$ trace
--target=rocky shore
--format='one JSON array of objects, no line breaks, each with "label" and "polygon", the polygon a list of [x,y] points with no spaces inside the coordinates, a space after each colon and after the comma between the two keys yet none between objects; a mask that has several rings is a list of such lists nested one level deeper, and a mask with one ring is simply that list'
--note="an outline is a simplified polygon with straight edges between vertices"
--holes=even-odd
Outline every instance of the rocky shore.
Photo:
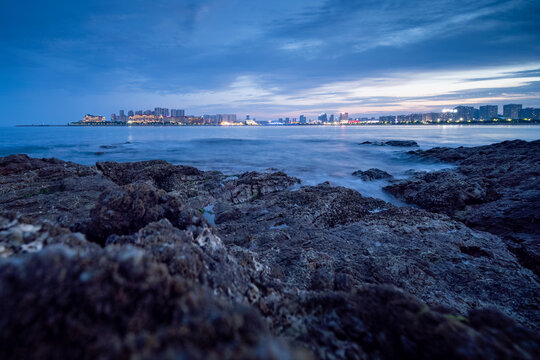
[{"label": "rocky shore", "polygon": [[399,207],[329,183],[302,187],[299,180],[280,172],[246,173],[235,176],[157,161],[129,163],[102,162],[90,167],[54,159],[34,159],[22,154],[0,158],[0,351],[1,359],[44,358],[299,359],[531,359],[540,357],[540,288],[537,267],[539,196],[540,142],[507,142],[479,148],[439,149],[411,151],[411,155],[452,163],[457,167],[442,172],[414,174],[410,180],[392,180],[386,191],[418,207]]}]

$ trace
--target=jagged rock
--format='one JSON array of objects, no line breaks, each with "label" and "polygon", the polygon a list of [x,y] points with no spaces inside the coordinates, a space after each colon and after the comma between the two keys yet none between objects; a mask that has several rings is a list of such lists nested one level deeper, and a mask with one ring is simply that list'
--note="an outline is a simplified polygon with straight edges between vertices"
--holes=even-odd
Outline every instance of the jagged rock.
[{"label": "jagged rock", "polygon": [[410,179],[398,181],[384,189],[388,192],[405,201],[429,210],[447,214],[474,228],[500,235],[507,240],[510,247],[518,256],[522,264],[530,268],[540,275],[540,189],[540,140],[529,142],[517,140],[485,146],[466,148],[436,148],[425,151],[418,150],[410,153],[414,155],[456,164],[457,168],[432,173],[416,174]]},{"label": "jagged rock", "polygon": [[393,177],[393,176],[386,172],[382,170],[376,168],[372,168],[365,171],[358,170],[352,173],[353,176],[361,177],[360,178],[365,181],[369,181],[385,179],[389,179]]},{"label": "jagged rock", "polygon": [[412,140],[391,140],[387,141],[365,141],[360,144],[373,145],[386,146],[407,147],[417,147],[419,146],[417,142]]},{"label": "jagged rock", "polygon": [[49,220],[63,227],[69,227],[74,224],[88,219],[90,210],[94,207],[102,191],[118,187],[115,183],[100,174],[95,168],[62,161],[57,159],[34,159],[24,155],[12,155],[0,159],[0,209],[16,212],[37,220]]},{"label": "jagged rock", "polygon": [[445,216],[410,208],[399,208],[380,200],[365,198],[354,190],[322,184],[316,187],[304,187],[297,191],[268,194],[248,203],[228,205],[228,214],[235,209],[239,216],[227,217],[221,222],[220,213],[216,215],[218,232],[226,244],[234,244],[256,252],[261,262],[271,268],[270,273],[287,288],[324,291],[354,289],[366,283],[393,284],[420,298],[431,305],[441,304],[463,314],[476,307],[494,306],[525,324],[537,327],[540,322],[537,303],[540,286],[531,272],[522,268],[500,239],[494,235],[475,231]]},{"label": "jagged rock", "polygon": [[306,353],[292,351],[284,342],[272,338],[259,315],[252,309],[239,305],[232,305],[217,298],[210,290],[192,282],[169,276],[167,268],[154,262],[143,251],[130,247],[110,247],[81,254],[63,246],[54,246],[37,253],[0,261],[0,358],[5,359],[41,359],[46,358],[111,359],[128,358],[251,359],[310,358]]},{"label": "jagged rock", "polygon": [[478,359],[531,359],[540,356],[539,335],[520,326],[512,320],[500,313],[491,309],[474,310],[465,316],[452,313],[442,308],[436,309],[427,306],[411,296],[391,286],[367,285],[353,293],[332,292],[308,292],[293,296],[282,302],[276,310],[281,316],[274,316],[272,326],[276,331],[299,342],[307,344],[320,359]]},{"label": "jagged rock", "polygon": [[37,221],[18,216],[16,213],[0,213],[0,257],[3,258],[19,254],[37,252],[51,245],[62,244],[71,248],[77,251],[85,251],[99,248],[99,246],[93,243],[87,241],[83,234],[77,233],[73,233],[67,229],[54,225],[47,221]]},{"label": "jagged rock", "polygon": [[287,176],[284,172],[265,173],[249,172],[240,175],[237,179],[233,179],[225,182],[225,193],[222,197],[234,203],[247,202],[265,194],[284,190],[296,184],[300,183],[299,179]]},{"label": "jagged rock", "polygon": [[208,286],[218,293],[232,297],[238,301],[247,300],[252,286],[250,278],[263,269],[256,269],[254,261],[249,264],[244,261],[241,266],[235,257],[231,256],[219,237],[214,234],[212,230],[207,227],[195,236],[192,231],[175,228],[167,219],[149,224],[134,234],[121,236],[113,235],[108,237],[107,244],[111,245],[128,244],[140,247],[150,254],[159,262],[165,264],[172,275],[178,275],[184,279],[189,279]]},{"label": "jagged rock", "polygon": [[[307,356],[270,336],[268,331],[311,349],[321,359],[463,358],[468,359],[538,358],[538,337],[505,316],[509,316],[536,331],[540,323],[538,308],[539,285],[534,275],[519,264],[498,236],[474,230],[444,215],[411,208],[400,208],[378,199],[366,198],[353,190],[326,184],[297,188],[298,180],[281,173],[248,173],[231,178],[216,172],[205,172],[159,161],[121,164],[99,163],[98,169],[54,160],[38,160],[21,156],[0,159],[0,183],[9,185],[0,191],[0,211],[10,208],[24,191],[67,178],[75,192],[39,198],[39,206],[51,208],[51,216],[38,213],[35,204],[21,202],[15,209],[22,215],[4,214],[0,220],[0,286],[0,358],[86,357],[91,358],[301,358]],[[450,182],[451,178],[466,182],[469,194],[465,197],[453,193],[462,203],[479,205],[491,191],[491,181],[466,177],[474,171],[465,166],[462,173],[437,175],[432,182]],[[64,208],[58,206],[63,200],[81,201]],[[215,229],[204,217],[212,210]],[[459,216],[461,203],[456,202],[454,216]],[[94,186],[93,193],[85,192],[84,185]],[[105,245],[105,249],[86,239]],[[515,202],[523,201],[516,193]]]},{"label": "jagged rock", "polygon": [[184,230],[191,230],[196,237],[202,232],[202,228],[207,222],[200,213],[193,209],[184,206],[177,197],[167,194],[165,191],[143,182],[136,182],[102,193],[96,205],[90,213],[91,220],[85,227],[85,232],[90,238],[102,243],[111,235],[127,235],[135,232],[152,222],[162,219],[168,219],[175,225]]}]

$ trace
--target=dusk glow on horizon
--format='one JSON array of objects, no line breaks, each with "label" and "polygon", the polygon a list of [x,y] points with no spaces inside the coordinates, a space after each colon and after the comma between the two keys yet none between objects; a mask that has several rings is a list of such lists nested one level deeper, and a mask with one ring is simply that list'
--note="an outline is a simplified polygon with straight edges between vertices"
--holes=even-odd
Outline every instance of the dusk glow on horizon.
[{"label": "dusk glow on horizon", "polygon": [[4,1],[1,5],[0,40],[2,44],[0,79],[0,105],[3,111],[2,125],[42,123],[61,124],[78,120],[86,113],[108,115],[122,109],[152,109],[156,106],[185,109],[187,114],[237,113],[268,121],[279,117],[347,112],[352,116],[374,116],[403,113],[436,111],[461,105],[475,106],[519,103],[526,107],[540,107],[540,2],[520,0],[500,1],[482,0],[476,1],[424,0],[406,1],[352,1],[348,0],[272,1],[210,0],[154,1],[101,0],[78,3],[62,0],[46,2],[32,0],[22,3]]}]

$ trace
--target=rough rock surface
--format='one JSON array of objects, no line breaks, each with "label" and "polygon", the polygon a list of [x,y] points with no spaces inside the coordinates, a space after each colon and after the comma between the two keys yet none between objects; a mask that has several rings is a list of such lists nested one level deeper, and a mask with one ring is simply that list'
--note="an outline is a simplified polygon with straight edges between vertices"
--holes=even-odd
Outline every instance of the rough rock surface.
[{"label": "rough rock surface", "polygon": [[259,315],[252,309],[239,305],[231,305],[215,297],[211,291],[195,283],[170,276],[164,266],[154,262],[143,251],[128,247],[110,247],[81,254],[60,245],[17,259],[12,258],[0,263],[0,317],[0,353],[3,359],[57,358],[106,359],[146,358],[235,359],[269,359],[303,357],[301,353],[295,354],[283,343],[272,338]]},{"label": "rough rock surface", "polygon": [[389,140],[387,141],[365,141],[361,143],[363,144],[367,144],[383,146],[386,145],[386,146],[405,147],[417,147],[419,146],[417,142],[412,140]]},{"label": "rough rock surface", "polygon": [[415,204],[427,210],[447,214],[473,228],[497,234],[508,240],[508,244],[517,255],[522,263],[540,274],[540,140],[531,142],[516,140],[485,146],[466,148],[436,148],[425,151],[418,150],[410,153],[416,156],[457,164],[457,168],[430,173],[417,173],[411,179],[397,181],[384,189],[388,192],[409,203]]},{"label": "rough rock surface", "polygon": [[524,322],[540,323],[538,308],[540,286],[531,272],[522,268],[500,238],[490,234],[474,231],[446,216],[409,208],[399,208],[380,200],[363,197],[354,190],[322,184],[316,187],[304,187],[297,191],[269,194],[248,203],[215,206],[217,230],[225,243],[237,245],[257,253],[262,262],[270,267],[274,278],[286,286],[306,290],[352,290],[366,283],[379,284],[393,284],[417,296],[430,305],[439,304],[463,314],[475,307],[493,306]]},{"label": "rough rock surface", "polygon": [[361,177],[360,178],[365,181],[369,181],[385,179],[390,179],[394,177],[390,174],[382,170],[376,168],[372,168],[365,171],[359,170],[358,170],[352,173],[353,176]]},{"label": "rough rock surface", "polygon": [[[531,271],[522,267],[498,236],[476,231],[444,215],[411,208],[398,208],[381,200],[364,197],[354,190],[324,184],[298,188],[298,180],[281,173],[247,173],[234,177],[156,161],[123,164],[99,163],[93,168],[51,159],[38,160],[19,155],[0,159],[0,182],[3,186],[0,201],[0,358],[53,358],[62,357],[105,358],[309,358],[334,359],[453,358],[476,359],[539,358],[539,284]],[[69,183],[73,190],[37,195],[35,203],[21,201],[21,194],[59,183]],[[57,205],[76,200],[81,207]]]}]

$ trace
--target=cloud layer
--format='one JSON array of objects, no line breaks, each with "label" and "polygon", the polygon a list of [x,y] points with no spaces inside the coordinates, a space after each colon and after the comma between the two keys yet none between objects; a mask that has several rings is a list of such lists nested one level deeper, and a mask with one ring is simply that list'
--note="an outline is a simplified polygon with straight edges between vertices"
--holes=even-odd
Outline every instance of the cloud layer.
[{"label": "cloud layer", "polygon": [[317,0],[313,1],[169,0],[154,1],[100,0],[81,4],[59,0],[49,3],[33,0],[25,2],[3,2],[1,6],[0,39],[3,50],[0,56],[0,105],[7,113],[1,124],[43,122],[64,122],[76,120],[86,112],[108,114],[121,108],[180,107],[191,113],[235,112],[253,114],[260,118],[347,110],[353,114],[379,114],[429,110],[454,104],[506,103],[513,100],[537,107],[540,90],[540,33],[535,15],[540,13],[540,3],[521,0],[499,1],[426,0],[394,1]]}]

